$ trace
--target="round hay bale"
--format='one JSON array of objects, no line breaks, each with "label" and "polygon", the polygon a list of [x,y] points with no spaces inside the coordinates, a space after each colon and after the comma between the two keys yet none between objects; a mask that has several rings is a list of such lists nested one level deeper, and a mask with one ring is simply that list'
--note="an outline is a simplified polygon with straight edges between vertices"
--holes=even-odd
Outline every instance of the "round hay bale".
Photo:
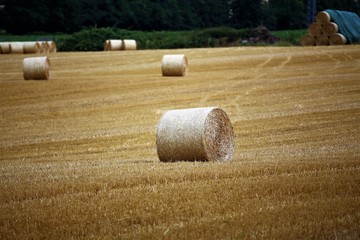
[{"label": "round hay bale", "polygon": [[22,54],[24,53],[23,44],[24,43],[18,42],[10,42],[11,50],[11,54]]},{"label": "round hay bale", "polygon": [[24,42],[23,45],[24,53],[40,53],[40,44],[37,42]]},{"label": "round hay bale", "polygon": [[2,54],[10,54],[11,52],[11,46],[9,42],[2,42],[0,43],[1,47],[1,50]]},{"label": "round hay bale", "polygon": [[323,34],[323,35],[318,36],[315,41],[316,46],[322,46],[329,45],[329,37]]},{"label": "round hay bale", "polygon": [[123,41],[121,40],[106,40],[108,41],[107,46],[108,51],[118,51],[123,49]]},{"label": "round hay bale", "polygon": [[322,33],[322,26],[321,24],[317,22],[314,22],[310,24],[308,30],[309,33],[315,37],[317,37],[321,35]]},{"label": "round hay bale", "polygon": [[136,40],[129,39],[125,39],[123,40],[124,50],[137,50],[137,44]]},{"label": "round hay bale", "polygon": [[305,34],[305,35],[301,37],[300,42],[301,45],[304,46],[314,46],[315,44],[315,38],[310,34]]},{"label": "round hay bale", "polygon": [[322,30],[325,35],[330,36],[338,32],[338,26],[337,24],[332,22],[327,22],[329,23],[324,23],[323,28]]},{"label": "round hay bale", "polygon": [[347,40],[345,36],[339,33],[335,33],[330,36],[329,43],[331,45],[345,45],[347,42]]},{"label": "round hay bale", "polygon": [[103,47],[104,45],[104,51],[109,51],[110,50],[109,46],[110,40],[105,40]]},{"label": "round hay bale", "polygon": [[41,41],[37,43],[41,44],[40,45],[40,53],[49,53],[49,44],[45,41]]},{"label": "round hay bale", "polygon": [[47,41],[47,43],[49,47],[49,53],[56,53],[57,51],[57,46],[55,42],[53,41]]},{"label": "round hay bale", "polygon": [[320,24],[324,24],[330,22],[331,20],[331,16],[329,15],[330,14],[324,11],[319,12],[316,16],[316,21],[320,23]]},{"label": "round hay bale", "polygon": [[159,159],[163,162],[186,161],[226,161],[232,159],[234,152],[234,137],[233,128],[227,115],[222,109],[215,107],[209,107],[207,108],[197,108],[177,110],[172,110],[165,113],[158,124],[156,137],[157,151]]},{"label": "round hay bale", "polygon": [[34,57],[30,58],[25,58],[23,61],[23,75],[25,80],[46,80],[50,79],[50,71],[49,73],[50,67],[50,62],[48,57]]},{"label": "round hay bale", "polygon": [[180,55],[164,55],[162,59],[162,75],[165,76],[185,76],[187,75],[189,70],[188,67],[188,61],[186,56],[182,54],[178,54]]}]

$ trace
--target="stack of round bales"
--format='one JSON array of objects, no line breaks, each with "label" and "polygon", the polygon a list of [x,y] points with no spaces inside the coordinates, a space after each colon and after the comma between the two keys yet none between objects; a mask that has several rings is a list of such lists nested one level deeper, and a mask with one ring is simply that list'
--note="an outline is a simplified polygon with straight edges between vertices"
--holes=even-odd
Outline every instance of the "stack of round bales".
[{"label": "stack of round bales", "polygon": [[104,42],[104,51],[112,51],[131,50],[137,50],[137,44],[136,40],[130,39],[119,40],[117,39],[109,39]]},{"label": "stack of round bales", "polygon": [[310,24],[308,28],[308,33],[303,36],[300,41],[302,46],[309,46],[338,45],[342,45],[347,43],[358,42],[360,41],[360,18],[354,13],[344,11],[330,10],[326,10],[318,13],[316,17],[316,21]]},{"label": "stack of round bales", "polygon": [[56,53],[57,51],[57,47],[55,42],[53,41],[26,41],[24,42],[0,42],[1,53],[4,54],[29,54],[48,53]]}]

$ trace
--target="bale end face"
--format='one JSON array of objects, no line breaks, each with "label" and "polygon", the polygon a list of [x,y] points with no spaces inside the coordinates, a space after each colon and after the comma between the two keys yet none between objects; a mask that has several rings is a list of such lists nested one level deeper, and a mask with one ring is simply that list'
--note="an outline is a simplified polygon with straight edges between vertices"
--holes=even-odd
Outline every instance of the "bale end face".
[{"label": "bale end face", "polygon": [[50,67],[50,62],[48,57],[35,57],[31,58],[25,58],[23,61],[23,75],[25,80],[49,80],[50,78],[50,71],[49,73]]},{"label": "bale end face", "polygon": [[322,11],[320,12],[316,15],[316,21],[322,24],[323,24],[327,23],[331,21],[331,16],[329,15],[330,14],[324,11]]},{"label": "bale end face", "polygon": [[178,54],[180,55],[164,55],[162,59],[162,75],[165,76],[187,76],[189,71],[188,66],[188,61],[186,56],[182,54]]},{"label": "bale end face", "polygon": [[166,112],[161,119],[157,129],[156,140],[158,154],[160,161],[164,162],[187,161],[228,161],[233,157],[234,151],[234,135],[231,123],[225,112],[219,108],[214,107],[208,108],[198,108],[178,110],[174,110]]}]

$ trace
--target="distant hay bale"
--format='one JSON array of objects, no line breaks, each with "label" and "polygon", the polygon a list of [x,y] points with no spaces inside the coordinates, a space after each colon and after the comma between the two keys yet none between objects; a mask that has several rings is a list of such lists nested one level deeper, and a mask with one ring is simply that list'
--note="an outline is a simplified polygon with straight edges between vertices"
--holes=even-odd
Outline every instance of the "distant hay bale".
[{"label": "distant hay bale", "polygon": [[156,138],[157,151],[160,161],[164,162],[185,161],[226,161],[232,159],[234,152],[234,137],[233,128],[227,115],[222,109],[215,107],[209,107],[207,108],[197,108],[177,110],[172,110],[165,113],[158,124]]},{"label": "distant hay bale", "polygon": [[23,42],[23,45],[24,53],[32,53],[30,54],[34,53],[37,54],[35,53],[40,53],[40,44],[37,42]]},{"label": "distant hay bale", "polygon": [[321,24],[329,23],[331,21],[331,17],[330,14],[325,11],[323,11],[319,12],[316,16],[316,21],[320,23]]},{"label": "distant hay bale", "polygon": [[111,40],[105,40],[103,47],[104,45],[104,51],[110,51],[109,45],[110,41]]},{"label": "distant hay bale", "polygon": [[121,40],[108,40],[108,51],[118,51],[123,50],[124,46],[123,41]]},{"label": "distant hay bale", "polygon": [[188,61],[186,56],[182,54],[178,54],[180,55],[164,55],[162,59],[162,75],[165,76],[186,76],[188,73]]},{"label": "distant hay bale", "polygon": [[25,58],[23,61],[23,75],[25,80],[46,80],[50,79],[50,72],[49,74],[50,66],[50,62],[48,57],[34,57],[30,58]]},{"label": "distant hay bale", "polygon": [[330,36],[338,32],[338,26],[337,24],[332,22],[327,22],[329,23],[325,23],[323,24],[323,28],[322,30],[325,35]]},{"label": "distant hay bale", "polygon": [[137,50],[137,44],[136,40],[129,39],[125,39],[123,40],[124,50]]},{"label": "distant hay bale", "polygon": [[55,42],[53,41],[47,41],[47,43],[49,47],[49,53],[56,53],[57,51],[57,46]]},{"label": "distant hay bale", "polygon": [[1,50],[2,54],[10,54],[11,52],[11,46],[9,42],[2,42],[0,43],[1,47]]},{"label": "distant hay bale", "polygon": [[347,40],[345,36],[339,33],[335,33],[330,36],[329,43],[331,45],[345,45],[347,42]]},{"label": "distant hay bale", "polygon": [[10,42],[11,52],[11,54],[23,54],[23,52],[24,54],[23,43],[19,42]]},{"label": "distant hay bale", "polygon": [[49,53],[49,44],[45,41],[41,41],[39,42],[40,46],[40,53]]},{"label": "distant hay bale", "polygon": [[315,37],[317,37],[321,35],[322,33],[322,26],[321,24],[317,22],[314,22],[310,24],[308,28],[308,32]]},{"label": "distant hay bale", "polygon": [[315,40],[316,47],[317,46],[322,46],[329,45],[329,37],[325,35],[322,35],[318,36]]},{"label": "distant hay bale", "polygon": [[314,46],[315,44],[315,38],[310,34],[305,34],[305,35],[301,37],[300,42],[301,45],[304,46]]}]

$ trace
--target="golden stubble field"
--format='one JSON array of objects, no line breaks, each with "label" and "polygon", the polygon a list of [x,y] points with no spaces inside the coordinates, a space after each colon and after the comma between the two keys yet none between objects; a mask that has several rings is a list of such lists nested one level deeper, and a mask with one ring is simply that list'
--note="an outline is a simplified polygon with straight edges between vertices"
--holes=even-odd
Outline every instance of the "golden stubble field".
[{"label": "golden stubble field", "polygon": [[[113,52],[59,53],[50,55],[52,79],[47,81],[24,81],[22,75],[22,59],[32,55],[0,55],[0,239],[231,239],[296,239],[360,239],[360,45],[332,47],[259,47]],[[158,160],[155,141],[156,126],[165,110],[209,106],[219,106],[227,112],[232,122],[236,138],[235,155],[230,163],[204,163],[194,162],[162,163]],[[163,54],[185,53],[189,59],[190,75],[185,77],[161,77],[161,59]]]}]

